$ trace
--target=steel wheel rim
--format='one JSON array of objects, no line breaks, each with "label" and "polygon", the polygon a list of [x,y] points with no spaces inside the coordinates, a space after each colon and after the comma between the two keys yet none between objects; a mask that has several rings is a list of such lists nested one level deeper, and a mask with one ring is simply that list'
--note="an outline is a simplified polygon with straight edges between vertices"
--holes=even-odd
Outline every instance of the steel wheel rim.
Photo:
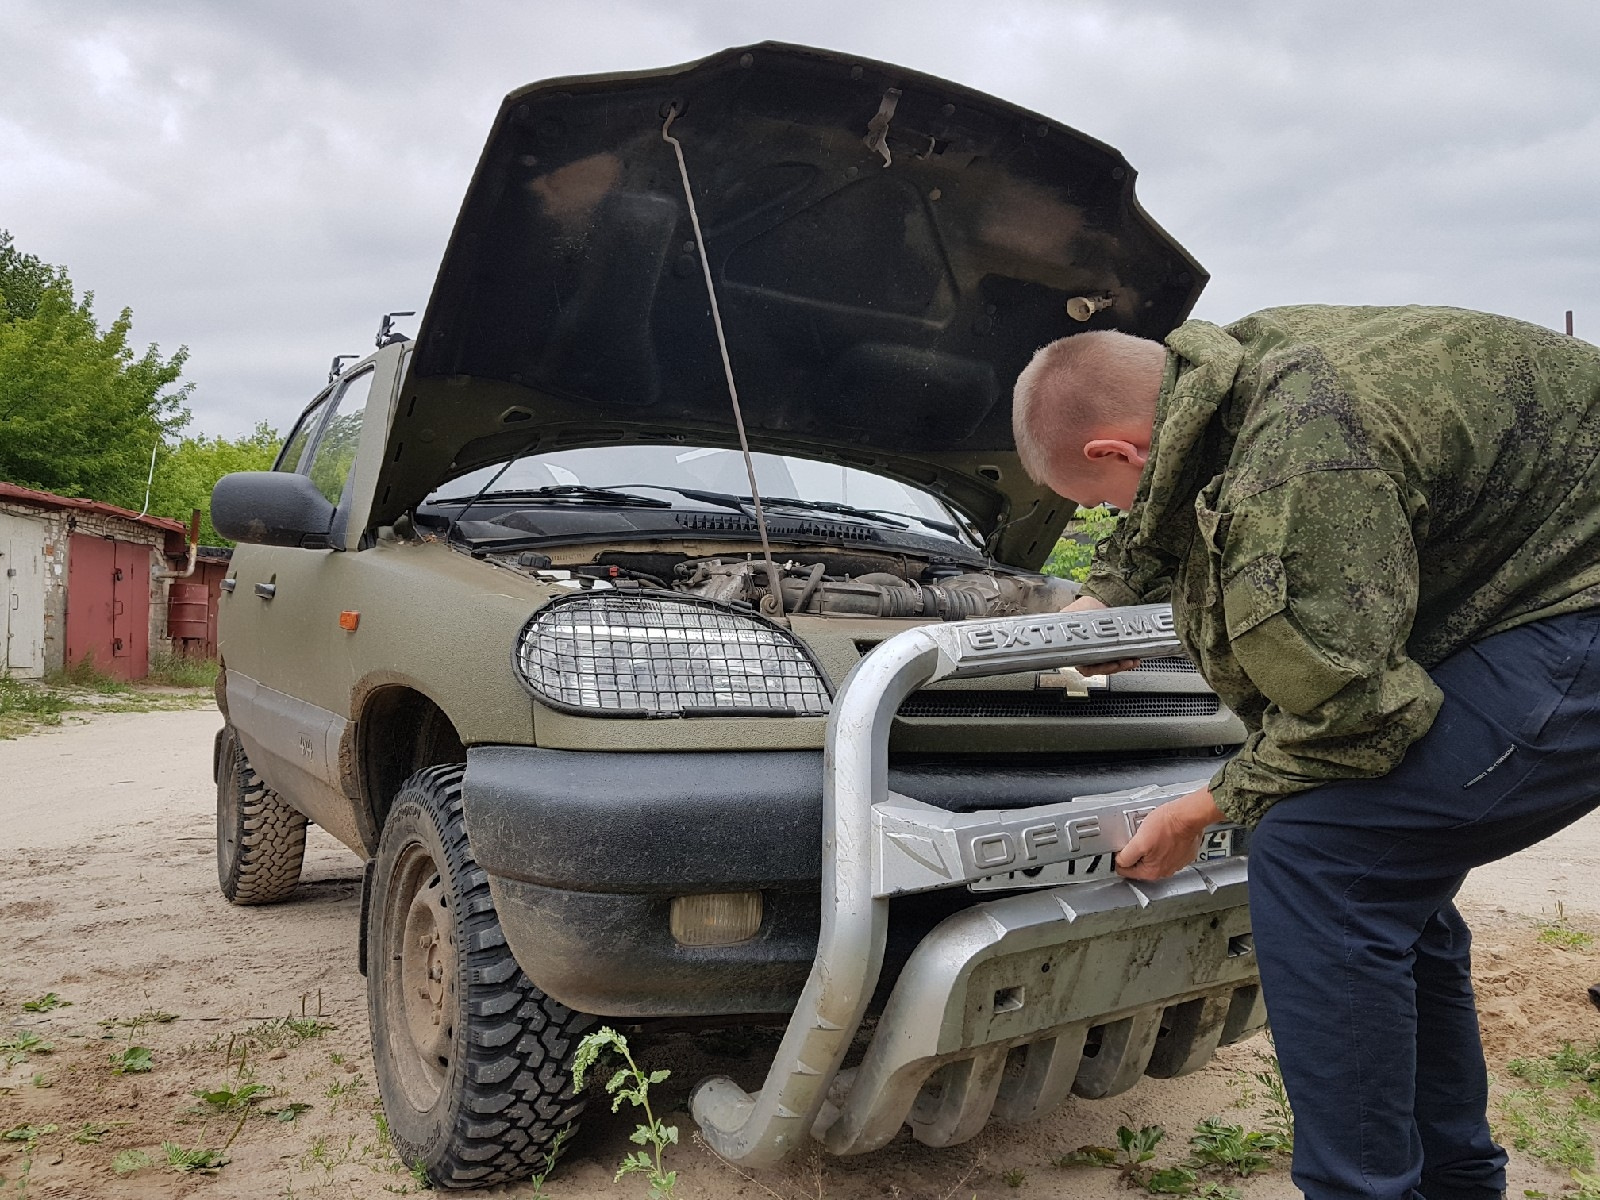
[{"label": "steel wheel rim", "polygon": [[454,1058],[458,957],[444,876],[427,848],[414,841],[397,855],[390,888],[386,889],[384,929],[385,980],[384,997],[391,1055],[406,1100],[418,1113],[432,1110],[444,1091]]}]

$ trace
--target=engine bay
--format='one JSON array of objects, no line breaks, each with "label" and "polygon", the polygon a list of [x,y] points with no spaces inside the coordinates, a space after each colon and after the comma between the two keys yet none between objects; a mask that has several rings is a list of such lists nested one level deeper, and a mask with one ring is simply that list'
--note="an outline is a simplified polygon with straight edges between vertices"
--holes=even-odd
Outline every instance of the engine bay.
[{"label": "engine bay", "polygon": [[[1057,612],[1078,597],[1078,585],[1060,578],[1020,572],[975,570],[950,561],[929,561],[910,556],[838,553],[779,558],[775,562],[782,613],[830,617],[953,620]],[[655,551],[635,552],[612,550],[587,563],[558,566],[549,555],[529,551],[482,556],[497,565],[571,588],[610,588],[658,593],[668,591],[774,615],[778,612],[765,562],[757,555],[703,557]]]}]

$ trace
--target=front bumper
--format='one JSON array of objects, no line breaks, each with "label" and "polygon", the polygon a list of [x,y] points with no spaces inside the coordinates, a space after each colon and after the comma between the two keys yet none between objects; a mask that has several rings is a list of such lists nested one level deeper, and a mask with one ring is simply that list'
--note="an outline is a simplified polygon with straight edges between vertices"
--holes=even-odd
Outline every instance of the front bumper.
[{"label": "front bumper", "polygon": [[[816,954],[819,927],[824,757],[815,751],[627,753],[566,751],[517,746],[469,748],[464,793],[465,817],[474,855],[487,873],[503,930],[520,964],[538,986],[573,1009],[607,1017],[778,1014],[792,1011]],[[1073,758],[993,760],[927,757],[890,764],[890,789],[949,811],[1034,808],[1095,794],[1207,776],[1222,759],[1174,754],[1124,762]],[[672,897],[691,893],[761,891],[765,915],[757,937],[732,946],[688,947],[675,942],[668,927]],[[961,888],[899,897],[893,900],[879,1003],[919,941],[944,918],[973,906],[977,898]]]}]

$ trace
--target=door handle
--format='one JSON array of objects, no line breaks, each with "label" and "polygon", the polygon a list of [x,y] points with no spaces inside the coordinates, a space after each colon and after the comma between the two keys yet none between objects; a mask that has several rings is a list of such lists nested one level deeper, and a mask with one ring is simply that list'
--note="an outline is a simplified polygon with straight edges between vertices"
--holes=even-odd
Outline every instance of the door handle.
[{"label": "door handle", "polygon": [[254,585],[254,591],[257,596],[264,599],[269,600],[273,599],[276,591],[276,587],[275,583],[265,583],[259,582]]}]

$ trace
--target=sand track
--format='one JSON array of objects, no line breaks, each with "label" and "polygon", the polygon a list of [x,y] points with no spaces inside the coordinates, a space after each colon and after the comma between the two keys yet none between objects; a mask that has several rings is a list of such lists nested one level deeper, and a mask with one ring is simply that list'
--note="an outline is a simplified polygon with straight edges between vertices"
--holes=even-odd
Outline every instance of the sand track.
[{"label": "sand track", "polygon": [[[215,876],[211,745],[219,715],[202,711],[104,715],[0,745],[0,797],[5,824],[0,886],[0,1040],[32,1033],[55,1046],[11,1065],[0,1054],[0,1128],[56,1125],[34,1148],[27,1194],[42,1197],[385,1197],[414,1186],[379,1137],[363,982],[355,969],[360,863],[319,830],[311,830],[302,885],[288,904],[238,909],[221,899]],[[1217,1112],[1242,1120],[1238,1071],[1252,1065],[1256,1046],[1232,1047],[1207,1069],[1182,1081],[1146,1081],[1112,1102],[1073,1102],[1051,1119],[1023,1128],[992,1127],[969,1145],[936,1153],[905,1139],[857,1161],[808,1158],[746,1180],[693,1143],[682,1105],[693,1082],[714,1071],[758,1081],[769,1034],[640,1036],[641,1058],[675,1072],[659,1092],[686,1139],[673,1156],[683,1197],[930,1197],[1122,1196],[1110,1172],[1052,1168],[1050,1159],[1083,1143],[1111,1141],[1117,1124],[1161,1123],[1172,1132],[1160,1162],[1175,1160],[1194,1121]],[[1468,882],[1462,905],[1477,930],[1486,1039],[1495,1068],[1516,1054],[1545,1054],[1565,1038],[1600,1038],[1600,1020],[1581,991],[1600,978],[1600,953],[1541,945],[1536,922],[1562,913],[1576,927],[1600,932],[1600,816]],[[639,1179],[611,1182],[633,1120],[611,1115],[597,1102],[564,1170],[547,1187],[553,1200],[646,1194]],[[119,1151],[161,1154],[161,1142],[218,1148],[231,1137],[230,1163],[215,1175],[179,1175],[157,1164],[119,1176],[110,1167]],[[271,1091],[250,1116],[208,1113],[191,1092],[253,1080]],[[1277,1200],[1297,1195],[1284,1166],[1243,1183],[1244,1200]],[[1564,1176],[1519,1158],[1511,1186],[1557,1192]],[[146,1074],[114,1074],[108,1059],[132,1044],[152,1049],[154,1068]],[[0,1141],[0,1173],[13,1189],[27,1154],[24,1142]],[[331,1027],[304,1041],[278,1019],[303,1015]],[[72,1006],[28,1014],[20,1005],[51,991]],[[289,1123],[262,1114],[292,1103],[311,1105]],[[128,1025],[151,1013],[173,1014],[171,1021]],[[1027,1176],[1015,1189],[1001,1179],[1009,1170]],[[519,1186],[486,1195],[529,1195]]]}]

